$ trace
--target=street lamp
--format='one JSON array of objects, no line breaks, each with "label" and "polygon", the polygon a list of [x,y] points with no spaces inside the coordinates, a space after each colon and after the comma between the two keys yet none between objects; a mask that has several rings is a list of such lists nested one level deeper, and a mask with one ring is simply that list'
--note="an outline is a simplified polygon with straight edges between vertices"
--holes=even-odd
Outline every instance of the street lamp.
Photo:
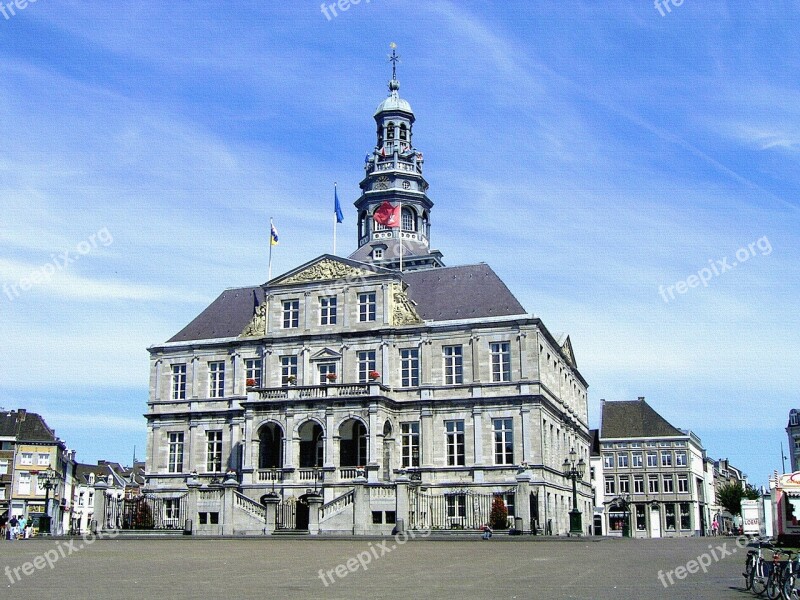
[{"label": "street lamp", "polygon": [[570,527],[569,534],[572,536],[579,536],[583,534],[582,525],[582,516],[577,504],[577,482],[578,478],[583,478],[586,470],[586,464],[583,458],[576,460],[578,454],[573,447],[569,453],[562,466],[564,476],[572,479],[573,497],[573,508],[569,513]]},{"label": "street lamp", "polygon": [[37,475],[38,482],[41,487],[45,489],[45,512],[44,516],[40,518],[39,527],[40,534],[49,534],[51,530],[50,525],[51,518],[49,511],[49,499],[50,490],[57,486],[58,478],[58,473],[49,466],[45,471],[41,471]]}]

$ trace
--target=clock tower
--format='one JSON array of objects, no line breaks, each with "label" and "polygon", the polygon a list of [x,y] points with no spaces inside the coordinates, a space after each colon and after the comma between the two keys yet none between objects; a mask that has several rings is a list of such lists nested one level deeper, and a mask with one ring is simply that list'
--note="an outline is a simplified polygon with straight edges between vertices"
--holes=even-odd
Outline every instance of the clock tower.
[{"label": "clock tower", "polygon": [[[423,176],[423,155],[413,144],[413,127],[416,118],[409,103],[399,96],[400,84],[396,76],[396,67],[399,57],[396,53],[396,46],[392,43],[392,78],[389,84],[389,96],[380,103],[374,115],[377,127],[376,146],[365,158],[365,177],[360,184],[362,194],[355,203],[358,214],[358,249],[349,258],[391,269],[412,270],[444,266],[440,251],[430,249],[430,215],[433,203],[427,196],[428,184]],[[375,221],[372,215],[386,202],[400,209],[400,226],[390,228]]]}]

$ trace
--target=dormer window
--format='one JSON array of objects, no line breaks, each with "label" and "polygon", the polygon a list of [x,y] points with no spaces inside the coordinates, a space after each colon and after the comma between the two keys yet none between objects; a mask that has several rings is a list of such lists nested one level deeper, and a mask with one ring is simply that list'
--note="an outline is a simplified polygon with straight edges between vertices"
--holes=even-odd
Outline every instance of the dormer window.
[{"label": "dormer window", "polygon": [[382,259],[384,255],[384,252],[382,248],[377,248],[373,250],[373,259],[378,260]]}]

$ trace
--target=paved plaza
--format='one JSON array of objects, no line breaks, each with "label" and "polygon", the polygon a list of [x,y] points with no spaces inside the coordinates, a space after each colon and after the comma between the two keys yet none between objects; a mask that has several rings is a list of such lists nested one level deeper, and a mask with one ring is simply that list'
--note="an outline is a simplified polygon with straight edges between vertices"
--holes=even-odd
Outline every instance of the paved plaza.
[{"label": "paved plaza", "polygon": [[[403,544],[394,539],[199,539],[195,538],[98,540],[88,545],[82,540],[37,539],[0,543],[3,598],[68,599],[232,598],[339,598],[343,599],[376,598],[513,598],[650,599],[660,598],[731,599],[752,597],[742,590],[743,551],[737,547],[734,538],[703,538],[647,540],[512,538],[500,534],[488,541],[476,539],[446,540],[410,540]],[[703,563],[708,572],[688,573]]]}]

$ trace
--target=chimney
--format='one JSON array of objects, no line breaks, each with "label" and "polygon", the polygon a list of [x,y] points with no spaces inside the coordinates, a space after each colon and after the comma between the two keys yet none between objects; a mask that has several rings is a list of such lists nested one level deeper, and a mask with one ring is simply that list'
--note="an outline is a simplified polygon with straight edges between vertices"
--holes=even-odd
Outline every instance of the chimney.
[{"label": "chimney", "polygon": [[17,409],[18,420],[19,422],[23,422],[25,420],[26,416],[26,409],[19,408],[21,409]]},{"label": "chimney", "polygon": [[644,396],[640,396],[639,398],[638,396],[638,401],[643,402],[645,401],[645,397]]}]

